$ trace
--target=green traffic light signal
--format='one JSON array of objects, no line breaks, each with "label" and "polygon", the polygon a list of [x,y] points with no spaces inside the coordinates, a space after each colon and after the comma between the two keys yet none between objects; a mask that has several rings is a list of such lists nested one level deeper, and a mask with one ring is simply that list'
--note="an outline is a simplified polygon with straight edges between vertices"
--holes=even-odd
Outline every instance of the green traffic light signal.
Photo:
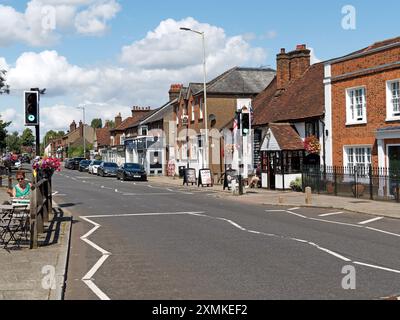
[{"label": "green traffic light signal", "polygon": [[39,93],[36,91],[28,91],[24,93],[25,112],[25,125],[28,126],[34,126],[39,124]]}]

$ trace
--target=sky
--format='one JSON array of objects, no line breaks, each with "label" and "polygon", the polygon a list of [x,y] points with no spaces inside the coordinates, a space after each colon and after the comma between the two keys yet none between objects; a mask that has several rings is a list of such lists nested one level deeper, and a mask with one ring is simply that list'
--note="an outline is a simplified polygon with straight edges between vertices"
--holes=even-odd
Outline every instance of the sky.
[{"label": "sky", "polygon": [[175,83],[201,82],[203,77],[201,36],[193,33],[180,31],[179,27],[186,27],[205,32],[206,41],[208,81],[234,66],[251,67],[276,67],[276,55],[282,47],[292,51],[299,44],[305,44],[312,49],[312,62],[315,63],[344,55],[365,47],[377,41],[400,36],[399,1],[389,0],[384,2],[368,0],[328,1],[307,0],[301,1],[289,0],[285,2],[264,0],[230,1],[223,0],[183,1],[81,0],[0,0],[0,69],[5,69],[12,94],[0,96],[0,114],[2,119],[14,122],[8,131],[20,131],[24,130],[23,117],[23,91],[35,87],[48,89],[41,101],[41,135],[50,130],[67,130],[72,120],[79,121],[84,117],[78,106],[85,105],[87,122],[94,118],[113,119],[120,111],[124,117],[128,117],[132,106],[150,106],[155,109],[167,102],[169,86]]}]

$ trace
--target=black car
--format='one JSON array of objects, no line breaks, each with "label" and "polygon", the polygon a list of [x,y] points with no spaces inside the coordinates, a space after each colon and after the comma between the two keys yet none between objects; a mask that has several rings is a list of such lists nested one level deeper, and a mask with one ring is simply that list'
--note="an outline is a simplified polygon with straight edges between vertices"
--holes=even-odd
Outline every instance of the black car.
[{"label": "black car", "polygon": [[89,166],[91,163],[91,161],[89,160],[82,160],[79,164],[79,171],[82,172],[88,172],[89,168]]},{"label": "black car", "polygon": [[28,155],[24,155],[23,157],[22,155],[21,162],[24,163],[30,164],[31,160],[29,156]]},{"label": "black car", "polygon": [[86,160],[85,158],[76,158],[72,159],[72,168],[70,169],[75,170],[79,170],[79,165],[81,161]]},{"label": "black car", "polygon": [[65,168],[68,169],[73,169],[73,165],[74,159],[67,159],[65,162]]},{"label": "black car", "polygon": [[119,168],[117,172],[117,178],[118,180],[122,179],[123,181],[130,180],[136,180],[147,181],[147,174],[143,166],[139,164],[131,163],[126,163]]},{"label": "black car", "polygon": [[98,176],[107,177],[105,176],[112,177],[116,177],[118,168],[118,166],[116,163],[104,162],[99,166],[99,167],[97,171],[98,175]]}]

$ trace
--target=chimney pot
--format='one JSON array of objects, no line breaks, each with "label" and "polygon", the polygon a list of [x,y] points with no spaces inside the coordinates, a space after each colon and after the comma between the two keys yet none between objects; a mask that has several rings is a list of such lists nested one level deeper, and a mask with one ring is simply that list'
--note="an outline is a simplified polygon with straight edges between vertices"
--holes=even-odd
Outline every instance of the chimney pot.
[{"label": "chimney pot", "polygon": [[300,44],[302,45],[297,45],[296,50],[306,50],[306,45],[304,44]]},{"label": "chimney pot", "polygon": [[281,48],[281,52],[279,53],[284,54],[286,53],[286,49],[285,48]]}]

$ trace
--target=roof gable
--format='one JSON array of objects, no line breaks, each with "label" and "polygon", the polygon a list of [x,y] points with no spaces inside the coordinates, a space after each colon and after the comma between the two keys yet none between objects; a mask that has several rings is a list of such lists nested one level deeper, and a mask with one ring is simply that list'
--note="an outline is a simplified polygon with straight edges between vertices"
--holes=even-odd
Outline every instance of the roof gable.
[{"label": "roof gable", "polygon": [[254,125],[264,125],[270,123],[298,120],[323,116],[324,112],[324,108],[325,100],[323,78],[324,80],[324,63],[318,63],[309,67],[302,77],[290,83],[283,92],[276,91],[273,97],[272,92],[274,87],[274,83],[255,98]]}]

